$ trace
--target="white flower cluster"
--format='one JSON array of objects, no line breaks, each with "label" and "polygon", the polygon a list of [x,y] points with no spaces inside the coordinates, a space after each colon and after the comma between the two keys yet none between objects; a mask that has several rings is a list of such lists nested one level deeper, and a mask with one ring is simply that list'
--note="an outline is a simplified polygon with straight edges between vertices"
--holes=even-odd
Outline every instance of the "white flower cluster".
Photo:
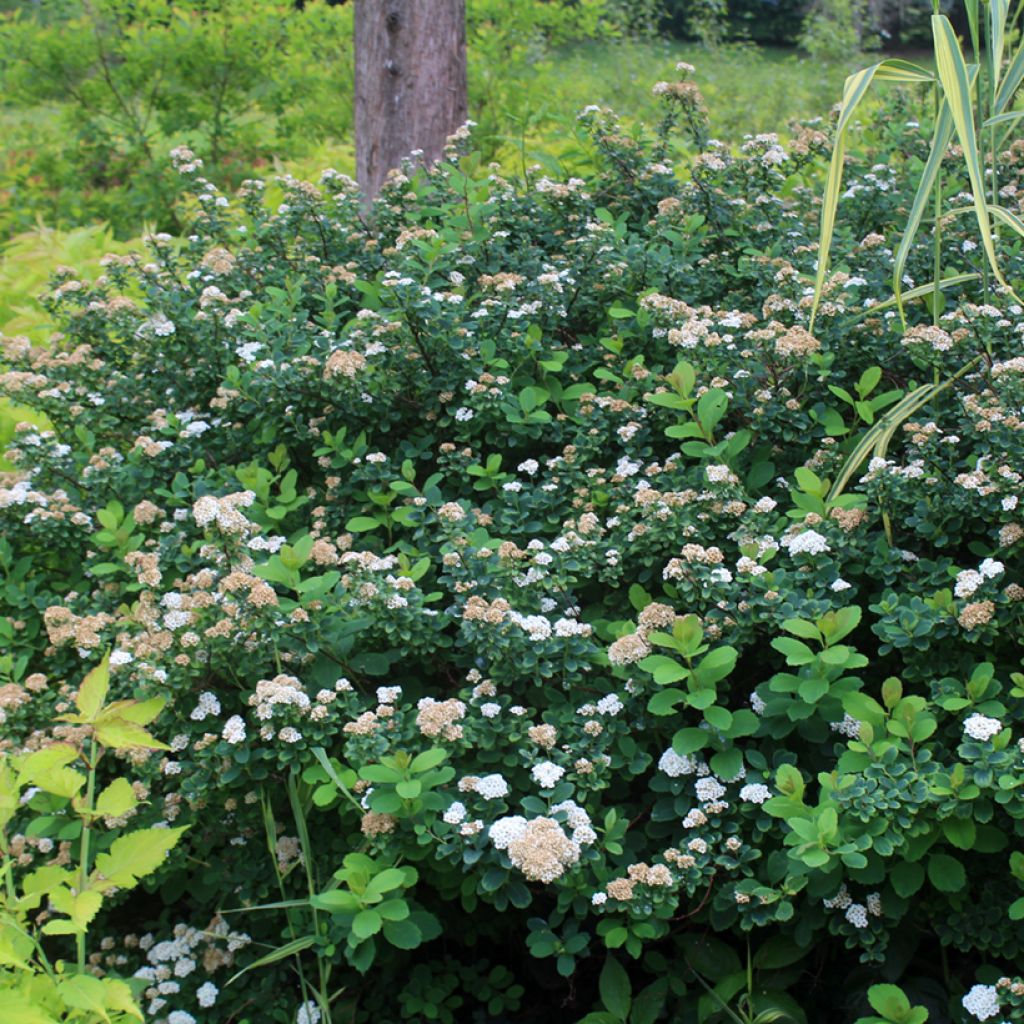
[{"label": "white flower cluster", "polygon": [[880,893],[870,893],[865,898],[865,904],[855,903],[849,893],[844,882],[834,897],[822,900],[823,905],[828,909],[835,909],[842,910],[847,921],[859,930],[867,927],[869,916],[879,917],[883,914]]},{"label": "white flower cluster", "polygon": [[993,579],[1003,573],[1005,569],[1004,564],[991,558],[985,558],[977,570],[969,569],[963,570],[957,574],[954,590],[955,596],[959,598],[966,598],[972,596],[984,583],[988,579]]},{"label": "white flower cluster", "polygon": [[220,498],[212,495],[203,496],[194,503],[192,511],[193,518],[199,527],[205,528],[215,523],[223,532],[230,534],[242,534],[252,529],[252,523],[239,511],[240,507],[252,506],[256,496],[252,490],[230,494]]},{"label": "white flower cluster", "polygon": [[829,552],[831,549],[827,540],[823,535],[812,529],[808,529],[798,534],[785,536],[780,541],[781,546],[787,549],[790,555],[794,557],[801,554],[816,555]]},{"label": "white flower cluster", "polygon": [[661,756],[658,763],[658,769],[671,778],[676,778],[687,775],[694,774],[698,769],[698,762],[686,755],[680,756],[670,747]]},{"label": "white flower cluster", "polygon": [[478,795],[487,800],[503,798],[509,794],[510,788],[506,780],[499,774],[490,774],[477,780],[473,789]]},{"label": "white flower cluster", "polygon": [[962,1005],[966,1011],[980,1021],[984,1021],[996,1016],[1000,1013],[1000,1009],[998,992],[995,986],[976,984],[971,989],[962,999]]},{"label": "white flower cluster", "polygon": [[771,798],[771,791],[768,786],[762,783],[749,783],[741,788],[739,795],[740,800],[759,805],[764,803]]},{"label": "white flower cluster", "polygon": [[204,720],[208,717],[220,715],[221,707],[219,700],[215,694],[209,691],[205,691],[199,695],[197,706],[192,711],[190,715],[191,720],[199,722]]},{"label": "white flower cluster", "polygon": [[234,715],[226,722],[222,732],[222,738],[227,742],[233,745],[237,745],[245,741],[246,737],[246,730],[244,720],[238,715]]},{"label": "white flower cluster", "polygon": [[282,674],[271,680],[258,680],[255,693],[249,697],[249,704],[256,707],[257,717],[265,721],[273,718],[275,706],[295,706],[301,711],[308,710],[312,702],[297,678]]},{"label": "white flower cluster", "polygon": [[565,774],[564,768],[548,760],[535,765],[531,771],[532,779],[543,789],[553,789]]},{"label": "white flower cluster", "polygon": [[597,714],[615,716],[625,707],[619,697],[615,694],[609,694],[597,701],[596,708]]},{"label": "white flower cluster", "polygon": [[963,728],[965,735],[975,740],[983,742],[991,740],[1002,730],[1003,726],[1000,720],[975,713],[965,720]]}]

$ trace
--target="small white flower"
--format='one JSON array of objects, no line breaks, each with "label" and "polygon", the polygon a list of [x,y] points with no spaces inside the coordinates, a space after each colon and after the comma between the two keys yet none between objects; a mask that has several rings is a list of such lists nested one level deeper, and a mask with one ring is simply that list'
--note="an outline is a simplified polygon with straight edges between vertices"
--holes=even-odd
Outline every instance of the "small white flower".
[{"label": "small white flower", "polygon": [[553,789],[565,774],[565,769],[549,761],[538,763],[531,769],[531,775],[535,782],[543,789]]},{"label": "small white flower", "polygon": [[771,796],[771,789],[762,783],[751,783],[742,787],[739,793],[739,798],[744,801],[760,805],[767,801]]},{"label": "small white flower", "polygon": [[970,716],[964,723],[964,733],[971,738],[982,742],[989,741],[1001,731],[1003,726],[999,720],[976,713]]},{"label": "small white flower", "polygon": [[207,1008],[213,1006],[219,993],[218,987],[208,980],[196,990],[196,997],[200,1007]]},{"label": "small white flower", "polygon": [[965,1010],[980,1021],[984,1021],[999,1014],[1000,1010],[998,991],[994,986],[975,984],[962,1000],[962,1004]]},{"label": "small white flower", "polygon": [[461,824],[465,818],[467,813],[465,806],[462,802],[456,801],[444,812],[443,817],[444,822],[454,825]]},{"label": "small white flower", "polygon": [[488,800],[504,798],[510,792],[508,784],[500,774],[490,774],[479,779],[476,784],[475,791],[478,795]]}]

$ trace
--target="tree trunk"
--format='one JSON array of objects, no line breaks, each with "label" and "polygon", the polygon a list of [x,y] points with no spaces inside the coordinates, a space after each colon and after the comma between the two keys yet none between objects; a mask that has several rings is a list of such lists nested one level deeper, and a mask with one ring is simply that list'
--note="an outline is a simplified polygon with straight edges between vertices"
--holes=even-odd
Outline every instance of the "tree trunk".
[{"label": "tree trunk", "polygon": [[402,160],[417,150],[417,160],[427,165],[441,158],[447,137],[467,121],[465,25],[465,0],[357,0],[355,11],[355,119],[357,178],[368,198],[377,194],[389,170],[399,167]]}]

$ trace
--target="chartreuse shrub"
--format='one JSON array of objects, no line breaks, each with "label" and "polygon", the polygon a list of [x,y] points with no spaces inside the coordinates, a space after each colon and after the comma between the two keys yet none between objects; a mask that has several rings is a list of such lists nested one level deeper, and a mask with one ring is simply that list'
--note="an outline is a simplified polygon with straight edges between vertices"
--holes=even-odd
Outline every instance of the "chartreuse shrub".
[{"label": "chartreuse shrub", "polygon": [[[74,696],[74,711],[56,717],[51,740],[16,756],[0,753],[0,851],[4,886],[0,896],[0,1008],[4,1021],[44,1024],[57,1020],[99,1022],[144,1019],[127,981],[87,969],[89,926],[112,894],[134,889],[142,878],[158,870],[187,827],[153,827],[124,830],[148,792],[144,783],[115,771],[103,788],[97,786],[98,768],[105,756],[119,754],[130,761],[138,755],[145,761],[150,751],[168,748],[145,730],[164,707],[164,698],[107,700],[110,682],[109,655],[88,673]],[[62,947],[54,936],[73,938],[76,954],[73,962],[53,957]],[[29,814],[27,833],[7,834],[12,820]],[[37,863],[36,853],[55,855]]]},{"label": "chartreuse shrub", "polygon": [[[828,140],[819,127],[749,139],[736,154],[711,139],[698,87],[684,66],[678,80],[655,86],[666,112],[658,133],[627,130],[604,108],[582,112],[596,171],[585,178],[503,177],[467,151],[466,132],[434,172],[394,175],[367,218],[354,183],[330,170],[315,184],[282,178],[283,201],[268,207],[259,181],[222,194],[187,150],[174,159],[196,209],[184,246],[153,235],[146,254],[114,255],[94,280],[61,269],[42,300],[60,330],[45,347],[6,338],[3,394],[49,419],[18,430],[0,500],[4,743],[10,763],[25,765],[54,748],[89,765],[100,795],[125,773],[142,783],[128,837],[161,829],[178,844],[142,883],[150,898],[102,892],[84,953],[91,977],[133,985],[147,1019],[160,1024],[343,1021],[890,1022],[1024,1020],[1020,964],[1024,889],[1024,675],[1021,670],[1024,310],[998,291],[984,304],[968,217],[951,220],[940,238],[945,271],[962,276],[936,325],[920,302],[932,265],[928,223],[906,266],[905,330],[890,295],[893,249],[932,125],[903,98],[847,166],[835,250],[849,261],[827,275],[812,334],[818,198],[812,182]],[[159,730],[170,748],[146,753],[123,736],[98,763],[71,710],[69,690],[109,647],[110,707],[166,700]],[[76,836],[82,809],[40,783],[27,803],[8,803],[6,872],[17,899]],[[67,894],[16,912],[39,928],[84,889],[68,879]],[[32,933],[37,969],[66,956],[60,935]],[[1024,187],[1019,146],[999,155],[1002,188]],[[680,130],[699,154],[678,174],[668,155]],[[937,373],[950,380],[909,415],[903,403]],[[866,438],[896,417],[883,449],[857,462]],[[1009,282],[1024,276],[1020,252],[1008,249],[1001,268]]]}]

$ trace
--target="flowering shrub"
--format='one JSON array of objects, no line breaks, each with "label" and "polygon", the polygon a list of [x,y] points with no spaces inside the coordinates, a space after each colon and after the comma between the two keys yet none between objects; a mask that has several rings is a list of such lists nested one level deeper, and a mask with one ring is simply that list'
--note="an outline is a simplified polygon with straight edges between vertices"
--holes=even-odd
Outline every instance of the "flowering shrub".
[{"label": "flowering shrub", "polygon": [[[844,252],[810,334],[816,198],[808,177],[828,140],[819,126],[805,126],[787,148],[766,135],[732,152],[710,139],[700,94],[685,66],[679,82],[659,87],[667,117],[653,137],[625,131],[607,109],[584,110],[597,171],[585,181],[528,173],[515,183],[478,164],[461,132],[446,164],[426,175],[395,174],[367,219],[352,181],[328,170],[317,185],[284,179],[285,202],[268,210],[257,181],[225,196],[184,149],[174,159],[195,200],[194,232],[181,244],[155,235],[148,256],[113,256],[93,283],[60,269],[45,300],[59,331],[45,348],[6,338],[2,393],[47,415],[52,429],[22,428],[8,457],[18,467],[0,489],[4,744],[15,751],[77,741],[57,722],[83,669],[109,649],[114,696],[167,699],[160,727],[170,749],[131,760],[149,796],[135,811],[141,827],[189,827],[140,900],[105,904],[90,965],[99,977],[132,977],[149,1021],[548,1020],[551,1011],[599,1020],[830,1020],[1021,1019],[1017,962],[1024,876],[1024,675],[1020,674],[1023,309],[981,292],[952,293],[938,325],[903,332],[887,294],[894,217],[912,192],[869,151],[848,169]],[[920,383],[967,368],[837,489],[833,485],[864,433]],[[41,868],[69,823],[60,808],[19,835],[16,874]],[[669,163],[673,133],[681,129],[703,146],[685,183]],[[952,224],[943,234],[949,266],[972,267]],[[1017,148],[1003,156],[1004,188],[1024,186]]]}]

